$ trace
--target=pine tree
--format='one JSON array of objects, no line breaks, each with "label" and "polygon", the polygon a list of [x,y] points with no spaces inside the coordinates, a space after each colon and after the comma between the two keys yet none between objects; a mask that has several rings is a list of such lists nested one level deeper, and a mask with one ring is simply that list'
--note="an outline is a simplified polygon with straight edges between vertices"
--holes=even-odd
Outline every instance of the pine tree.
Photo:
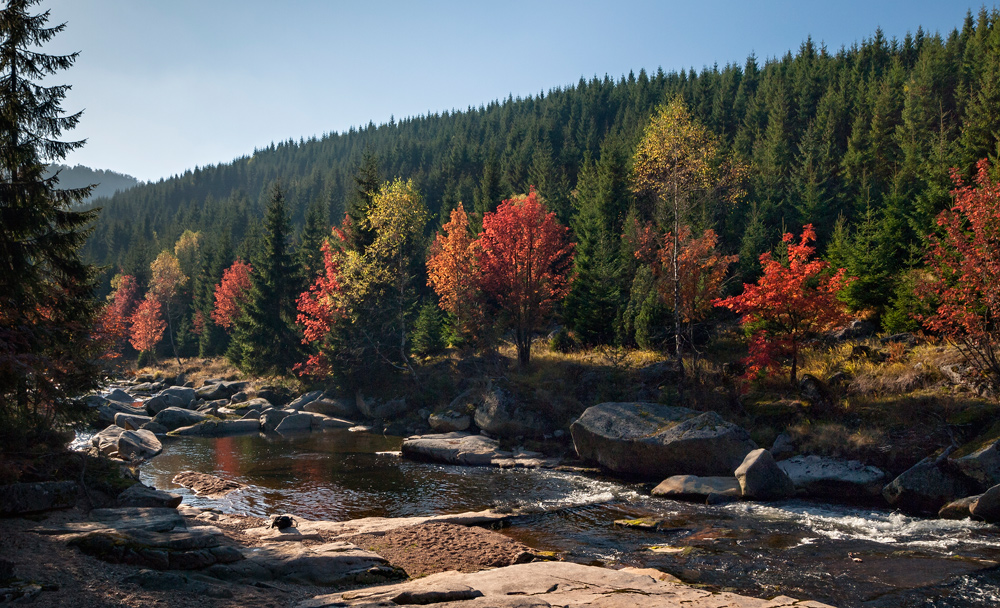
[{"label": "pine tree", "polygon": [[353,227],[351,231],[352,241],[349,245],[361,254],[375,238],[366,221],[373,205],[374,199],[382,184],[378,161],[375,155],[366,149],[354,179],[355,189],[347,204],[347,215],[350,219]]},{"label": "pine tree", "polygon": [[64,115],[61,106],[69,85],[42,86],[43,79],[72,66],[78,55],[48,55],[36,50],[64,29],[65,24],[45,28],[50,12],[32,15],[27,12],[39,0],[10,0],[0,12],[0,345],[0,445],[17,449],[16,439],[46,428],[66,411],[66,399],[95,385],[97,378],[89,333],[96,315],[93,268],[82,261],[79,252],[96,212],[71,211],[71,206],[84,200],[93,188],[58,189],[58,173],[46,179],[47,162],[58,161],[85,142],[58,140],[62,132],[76,127],[82,113]]},{"label": "pine tree", "polygon": [[329,234],[329,221],[324,207],[318,199],[310,205],[307,211],[297,250],[298,265],[301,273],[299,291],[304,291],[312,282],[323,266],[323,256],[321,250],[322,243]]},{"label": "pine tree", "polygon": [[288,247],[290,232],[290,221],[287,214],[283,192],[277,184],[273,184],[264,222],[263,246],[254,253],[251,264],[253,268],[249,298],[243,307],[243,314],[237,318],[227,356],[235,364],[248,373],[261,373],[269,371],[285,371],[297,362],[299,338],[295,329],[296,310],[295,269]]}]

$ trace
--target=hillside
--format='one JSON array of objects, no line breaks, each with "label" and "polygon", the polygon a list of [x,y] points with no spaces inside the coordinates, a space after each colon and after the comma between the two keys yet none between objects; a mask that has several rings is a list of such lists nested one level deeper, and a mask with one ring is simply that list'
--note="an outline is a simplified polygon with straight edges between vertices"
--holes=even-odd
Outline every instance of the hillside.
[{"label": "hillside", "polygon": [[70,166],[59,164],[49,165],[47,176],[59,171],[59,187],[68,189],[84,187],[90,185],[96,185],[87,201],[93,201],[97,199],[110,197],[121,191],[124,191],[141,184],[139,180],[129,175],[119,173],[109,170],[94,169],[81,165]]}]

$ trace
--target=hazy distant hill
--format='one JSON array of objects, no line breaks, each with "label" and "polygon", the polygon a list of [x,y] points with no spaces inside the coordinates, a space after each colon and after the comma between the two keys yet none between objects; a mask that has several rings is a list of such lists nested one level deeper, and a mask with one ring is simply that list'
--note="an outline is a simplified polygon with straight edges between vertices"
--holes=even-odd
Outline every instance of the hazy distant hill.
[{"label": "hazy distant hill", "polygon": [[110,197],[117,192],[127,190],[142,183],[136,178],[128,175],[108,170],[97,170],[81,165],[71,167],[59,164],[50,165],[49,174],[60,169],[59,180],[59,187],[65,189],[81,187],[97,183],[89,200],[93,200],[102,197]]}]

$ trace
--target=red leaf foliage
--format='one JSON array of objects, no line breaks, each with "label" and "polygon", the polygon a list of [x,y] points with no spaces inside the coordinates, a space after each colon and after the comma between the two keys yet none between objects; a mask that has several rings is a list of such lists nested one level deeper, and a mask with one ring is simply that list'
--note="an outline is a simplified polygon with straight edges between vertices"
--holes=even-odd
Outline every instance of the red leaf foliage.
[{"label": "red leaf foliage", "polygon": [[139,287],[133,275],[117,275],[112,282],[115,289],[98,318],[95,334],[95,339],[104,345],[103,359],[114,359],[120,357],[125,343],[129,339],[131,317],[139,301]]},{"label": "red leaf foliage", "polygon": [[714,301],[714,305],[724,307],[742,315],[741,322],[751,333],[750,355],[746,361],[749,376],[777,369],[776,355],[791,356],[791,381],[796,381],[798,351],[803,340],[817,333],[828,331],[849,320],[844,306],[836,296],[852,279],[845,277],[845,269],[839,269],[831,275],[825,274],[830,265],[822,260],[811,259],[816,249],[809,244],[817,239],[812,224],[806,224],[799,243],[795,245],[791,232],[782,236],[788,251],[787,265],[773,258],[770,252],[760,255],[763,274],[756,285],[744,284],[744,292],[740,295]]},{"label": "red leaf foliage", "polygon": [[241,313],[241,306],[247,299],[250,286],[250,275],[252,271],[251,265],[240,260],[236,260],[231,266],[224,271],[223,276],[214,293],[215,306],[211,314],[212,320],[221,327],[228,330],[232,327],[233,323]]},{"label": "red leaf foliage", "polygon": [[468,336],[473,333],[476,325],[481,321],[481,307],[478,302],[480,295],[479,290],[480,275],[477,257],[478,241],[474,239],[469,226],[468,216],[460,202],[458,207],[451,212],[450,220],[436,236],[427,259],[428,283],[439,297],[439,304],[442,309],[454,315],[459,332]]},{"label": "red leaf foliage", "polygon": [[[302,376],[322,376],[331,373],[330,365],[321,344],[329,335],[337,320],[344,315],[338,299],[342,291],[340,279],[340,270],[329,241],[324,241],[321,249],[323,256],[323,268],[308,291],[302,293],[297,300],[298,311],[297,321],[304,329],[303,344],[320,343],[319,353],[308,356],[307,362],[296,364],[295,369]],[[342,242],[346,231],[334,228],[333,236]],[[345,219],[345,227],[349,227],[349,222]]]},{"label": "red leaf foliage", "polygon": [[152,351],[162,338],[166,324],[161,315],[161,303],[149,293],[135,311],[132,317],[131,344],[139,352]]}]

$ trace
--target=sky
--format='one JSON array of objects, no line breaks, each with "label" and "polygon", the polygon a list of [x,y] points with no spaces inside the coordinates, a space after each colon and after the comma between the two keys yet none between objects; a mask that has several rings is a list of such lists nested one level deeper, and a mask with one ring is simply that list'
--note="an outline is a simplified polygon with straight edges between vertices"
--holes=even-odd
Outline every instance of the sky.
[{"label": "sky", "polygon": [[63,162],[126,173],[150,182],[202,166],[227,162],[279,141],[346,131],[350,127],[484,104],[511,95],[523,97],[574,84],[582,77],[676,70],[744,62],[752,51],[760,62],[798,48],[808,35],[832,51],[872,36],[879,26],[888,38],[902,38],[919,27],[945,35],[961,25],[968,10],[977,13],[981,5],[965,0],[811,0],[587,1],[480,2],[283,0],[43,0],[34,8],[51,10],[50,25],[65,22],[67,28],[42,49],[50,53],[81,52],[75,65],[47,81],[72,86],[62,106],[66,112],[85,111],[80,125],[63,139],[87,139],[87,144]]}]

